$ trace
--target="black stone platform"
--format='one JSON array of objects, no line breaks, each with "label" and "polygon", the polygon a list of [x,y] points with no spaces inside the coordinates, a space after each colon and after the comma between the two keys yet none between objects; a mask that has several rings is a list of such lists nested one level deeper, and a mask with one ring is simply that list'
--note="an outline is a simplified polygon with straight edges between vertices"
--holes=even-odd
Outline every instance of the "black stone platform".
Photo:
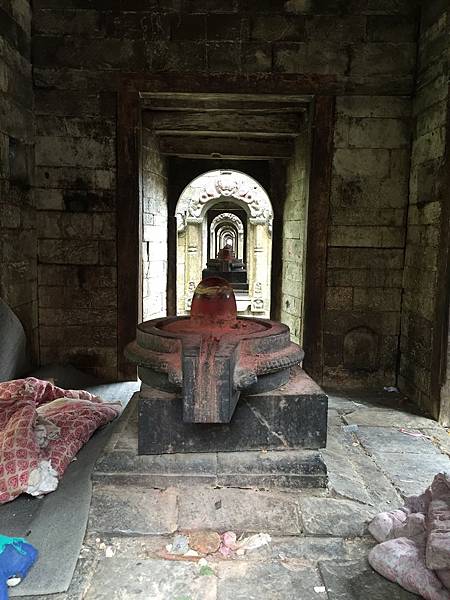
[{"label": "black stone platform", "polygon": [[326,446],[327,418],[327,397],[318,385],[300,368],[296,368],[291,375],[290,381],[277,390],[240,397],[239,401],[231,422],[226,424],[203,424],[183,422],[183,408],[181,398],[175,394],[161,391],[142,385],[139,400],[138,431],[138,451],[139,455],[154,454],[249,451],[254,450],[318,449]]}]

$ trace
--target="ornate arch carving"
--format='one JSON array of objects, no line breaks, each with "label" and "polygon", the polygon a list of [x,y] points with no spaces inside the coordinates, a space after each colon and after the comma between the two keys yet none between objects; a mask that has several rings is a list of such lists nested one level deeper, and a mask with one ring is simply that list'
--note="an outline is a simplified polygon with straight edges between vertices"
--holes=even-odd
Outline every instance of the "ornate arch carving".
[{"label": "ornate arch carving", "polygon": [[270,233],[273,217],[273,210],[268,196],[260,184],[246,174],[235,171],[212,171],[197,178],[185,189],[181,195],[176,208],[177,230],[182,233],[188,223],[201,223],[207,209],[222,198],[233,199],[248,211],[250,224],[267,224]]},{"label": "ornate arch carving", "polygon": [[235,243],[235,251],[237,256],[243,259],[244,243],[244,226],[240,218],[232,213],[225,213],[218,214],[211,222],[209,230],[210,242],[210,258],[215,258],[220,246],[218,243],[217,235],[221,236],[221,230],[229,229],[234,231]]},{"label": "ornate arch carving", "polygon": [[225,212],[220,214],[213,219],[210,226],[211,230],[215,230],[218,225],[223,222],[230,222],[234,224],[236,228],[239,233],[244,233],[244,228],[243,224],[241,220],[236,214],[230,213]]}]

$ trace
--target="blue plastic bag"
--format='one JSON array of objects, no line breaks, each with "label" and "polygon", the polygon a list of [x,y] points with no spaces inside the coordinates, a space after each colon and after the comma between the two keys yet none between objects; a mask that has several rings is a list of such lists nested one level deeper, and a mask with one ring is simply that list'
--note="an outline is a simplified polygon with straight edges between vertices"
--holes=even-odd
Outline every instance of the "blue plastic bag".
[{"label": "blue plastic bag", "polygon": [[23,538],[16,538],[0,535],[0,600],[8,600],[8,589],[7,580],[14,578],[18,578],[23,579],[36,561],[38,554],[37,550]]}]

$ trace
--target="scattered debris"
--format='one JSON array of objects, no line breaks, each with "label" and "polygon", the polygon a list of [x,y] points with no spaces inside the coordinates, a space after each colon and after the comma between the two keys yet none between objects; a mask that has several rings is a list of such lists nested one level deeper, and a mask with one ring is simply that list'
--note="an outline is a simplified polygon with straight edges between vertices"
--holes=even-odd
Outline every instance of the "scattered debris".
[{"label": "scattered debris", "polygon": [[215,502],[215,509],[218,510],[222,508],[222,502],[223,501],[219,500]]},{"label": "scattered debris", "polygon": [[107,546],[105,550],[105,556],[108,558],[110,558],[114,556],[116,552],[116,550],[111,546]]},{"label": "scattered debris", "polygon": [[344,425],[342,426],[342,430],[346,433],[356,433],[359,429],[358,425],[356,424],[351,424],[349,425]]},{"label": "scattered debris", "polygon": [[165,545],[165,557],[171,560],[182,560],[186,558],[200,558],[199,565],[204,567],[209,566],[204,555],[215,555],[219,554],[225,558],[231,558],[235,555],[239,556],[268,544],[271,540],[270,534],[264,533],[258,533],[245,538],[238,539],[236,533],[232,531],[228,531],[221,534],[214,531],[206,530],[201,530],[184,535],[178,534],[174,537],[173,542]]},{"label": "scattered debris", "polygon": [[258,548],[268,544],[271,540],[271,535],[264,533],[256,534],[237,542],[236,547],[237,547],[236,554],[241,555],[245,554],[245,552],[254,550]]},{"label": "scattered debris", "polygon": [[221,542],[221,536],[217,532],[213,531],[201,530],[203,531],[194,532],[189,535],[189,547],[192,549],[197,551],[202,554],[211,554],[219,550]]},{"label": "scattered debris", "polygon": [[171,548],[170,552],[173,554],[179,554],[183,555],[189,551],[189,538],[184,535],[176,535],[174,538],[172,545],[171,543]]},{"label": "scattered debris", "polygon": [[325,586],[315,586],[314,588],[314,592],[319,593],[325,593],[326,591],[326,590]]},{"label": "scattered debris", "polygon": [[417,431],[413,431],[403,428],[399,428],[399,432],[403,433],[412,437],[421,438],[431,439],[430,437],[422,433]]},{"label": "scattered debris", "polygon": [[235,533],[231,531],[228,531],[221,535],[221,543],[219,551],[223,556],[227,558],[230,557],[233,551],[236,547],[237,537]]}]

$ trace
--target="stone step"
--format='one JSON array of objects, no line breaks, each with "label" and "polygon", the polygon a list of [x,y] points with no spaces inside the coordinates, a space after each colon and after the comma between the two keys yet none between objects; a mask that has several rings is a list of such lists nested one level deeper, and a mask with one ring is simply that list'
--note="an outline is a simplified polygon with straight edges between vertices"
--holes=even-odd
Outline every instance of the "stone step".
[{"label": "stone step", "polygon": [[144,485],[148,487],[166,487],[180,485],[191,485],[195,483],[225,487],[268,489],[274,488],[287,489],[325,488],[327,481],[326,468],[318,452],[305,450],[220,452],[216,453],[198,453],[150,455],[138,455],[134,450],[115,450],[103,456],[97,463],[93,475],[93,481],[112,482],[117,485]]}]

